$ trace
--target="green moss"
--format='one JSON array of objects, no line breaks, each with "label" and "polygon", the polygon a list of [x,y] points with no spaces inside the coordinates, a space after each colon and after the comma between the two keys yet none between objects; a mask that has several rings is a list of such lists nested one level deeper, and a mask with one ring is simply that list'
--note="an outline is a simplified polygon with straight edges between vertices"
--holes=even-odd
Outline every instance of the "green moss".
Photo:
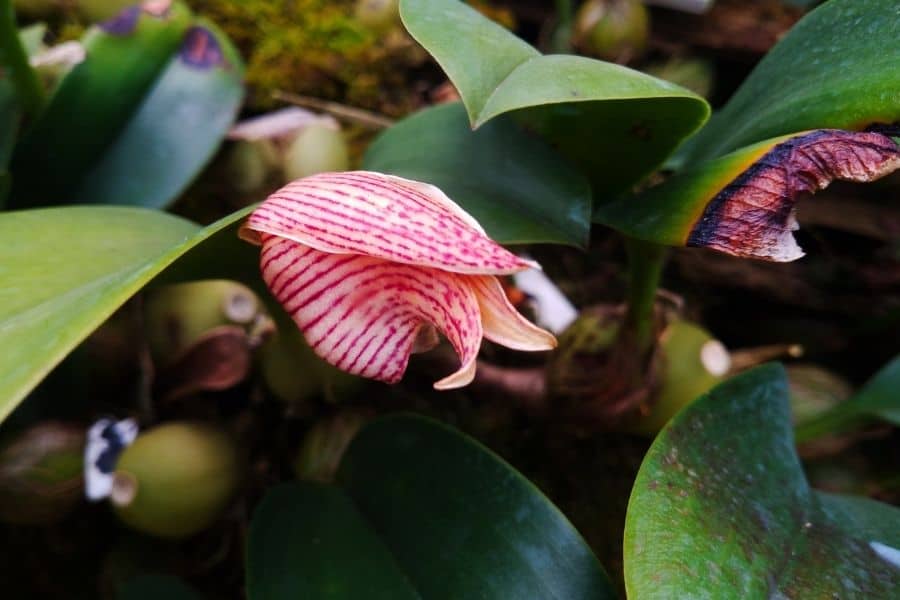
[{"label": "green moss", "polygon": [[271,93],[279,90],[340,101],[392,115],[401,115],[410,110],[412,100],[407,92],[409,68],[425,60],[425,56],[400,29],[385,33],[368,30],[353,17],[354,0],[246,0],[242,2],[227,0],[195,0],[190,4],[194,10],[215,20],[238,45],[247,61],[247,80],[250,90],[249,105],[255,109],[265,109],[275,104]]}]

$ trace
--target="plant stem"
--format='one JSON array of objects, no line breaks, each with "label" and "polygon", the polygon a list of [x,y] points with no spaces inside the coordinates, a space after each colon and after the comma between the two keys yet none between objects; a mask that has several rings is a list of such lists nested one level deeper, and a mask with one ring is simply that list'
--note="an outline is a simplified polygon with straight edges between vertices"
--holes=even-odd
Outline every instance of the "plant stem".
[{"label": "plant stem", "polygon": [[573,12],[571,0],[555,0],[556,16],[556,22],[549,42],[550,50],[555,53],[568,53],[572,52],[570,40],[572,32]]},{"label": "plant stem", "polygon": [[11,0],[0,0],[0,68],[7,71],[15,89],[21,107],[27,115],[35,115],[41,108],[45,99],[45,93],[41,83],[36,73],[31,67],[26,53],[20,42],[13,8]]},{"label": "plant stem", "polygon": [[620,334],[631,338],[637,349],[642,354],[650,350],[653,345],[655,318],[654,310],[656,294],[666,255],[666,248],[661,245],[628,237],[625,242],[628,259],[629,275],[626,316]]}]

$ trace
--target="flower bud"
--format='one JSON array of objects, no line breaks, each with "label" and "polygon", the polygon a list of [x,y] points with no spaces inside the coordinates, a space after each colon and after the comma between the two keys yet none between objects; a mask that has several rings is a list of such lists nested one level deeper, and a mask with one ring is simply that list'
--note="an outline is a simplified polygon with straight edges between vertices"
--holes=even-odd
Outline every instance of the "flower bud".
[{"label": "flower bud", "polygon": [[730,367],[730,355],[723,345],[704,329],[693,323],[683,320],[671,321],[659,338],[660,363],[659,367],[659,384],[648,405],[643,407],[642,414],[631,424],[630,431],[652,437],[682,408],[723,381]]},{"label": "flower bud", "polygon": [[0,450],[0,521],[16,524],[48,524],[63,518],[78,502],[83,494],[83,456],[85,440],[85,428],[60,422],[47,422],[35,426],[17,435]]},{"label": "flower bud", "polygon": [[649,13],[640,0],[586,0],[576,15],[573,34],[573,45],[586,54],[610,61],[625,63],[641,55],[646,48],[649,36]]},{"label": "flower bud", "polygon": [[293,463],[294,471],[298,478],[328,483],[332,482],[343,455],[352,440],[370,418],[358,411],[345,410],[332,417],[318,421],[308,431]]},{"label": "flower bud", "polygon": [[114,475],[111,499],[118,517],[130,527],[155,536],[167,538],[184,538],[205,529],[222,513],[238,486],[242,470],[236,445],[228,434],[210,425],[190,422],[180,422],[161,425],[140,435],[119,457]]},{"label": "flower bud", "polygon": [[221,325],[239,325],[249,328],[260,314],[261,306],[257,297],[250,289],[236,282],[224,280],[210,280],[171,285],[160,288],[149,293],[144,300],[144,321],[147,340],[151,354],[159,366],[169,364],[206,332]]},{"label": "flower bud", "polygon": [[349,166],[348,149],[342,133],[339,129],[326,124],[312,124],[302,130],[291,142],[284,155],[283,169],[287,180],[291,181],[318,173],[347,170]]}]

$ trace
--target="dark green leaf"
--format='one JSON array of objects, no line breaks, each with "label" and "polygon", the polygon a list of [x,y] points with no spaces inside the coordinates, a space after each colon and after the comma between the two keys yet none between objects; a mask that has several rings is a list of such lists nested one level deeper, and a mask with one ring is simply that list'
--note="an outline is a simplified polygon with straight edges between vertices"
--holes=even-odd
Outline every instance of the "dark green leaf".
[{"label": "dark green leaf", "polygon": [[456,86],[466,106],[472,125],[478,127],[501,114],[516,111],[516,116],[543,136],[587,174],[594,188],[596,202],[602,202],[628,189],[653,170],[688,136],[701,126],[709,114],[709,107],[703,99],[685,89],[627,68],[582,57],[563,55],[543,55],[459,0],[401,0],[401,15],[406,28],[436,59]]},{"label": "dark green leaf", "polygon": [[430,599],[487,598],[564,598],[568,600],[614,597],[607,578],[593,554],[568,520],[527,480],[478,443],[441,424],[420,417],[402,416],[382,419],[365,428],[352,443],[340,467],[338,479],[411,578],[422,596]]},{"label": "dark green leaf", "polygon": [[537,138],[524,132],[508,117],[496,119],[474,132],[469,129],[462,104],[454,103],[424,110],[402,121],[382,134],[370,145],[364,160],[364,168],[428,182],[438,186],[478,220],[492,238],[502,243],[551,242],[581,246],[586,243],[590,224],[590,187],[586,179]]},{"label": "dark green leaf", "polygon": [[83,177],[70,199],[76,203],[127,204],[162,208],[174,200],[212,156],[235,118],[243,96],[241,59],[227,37],[212,24],[201,20],[188,31],[180,51],[176,53],[113,143],[104,152],[100,160]]},{"label": "dark green leaf", "polygon": [[247,587],[249,600],[283,600],[289,598],[312,598],[391,600],[416,599],[420,597],[400,569],[391,554],[345,494],[336,488],[313,483],[292,483],[279,486],[269,491],[255,512],[250,529],[247,554]]},{"label": "dark green leaf", "polygon": [[709,159],[764,139],[809,129],[830,128],[857,130],[875,122],[888,123],[900,120],[900,71],[897,67],[900,62],[900,5],[894,0],[831,0],[807,15],[789,33],[763,60],[726,105],[692,142],[683,159],[688,163]]},{"label": "dark green leaf", "polygon": [[341,599],[410,597],[431,600],[469,598],[506,600],[520,598],[598,599],[615,597],[607,577],[584,541],[553,505],[527,480],[475,441],[442,424],[416,416],[395,416],[374,421],[359,434],[346,452],[338,473],[339,488],[295,484],[274,489],[256,512],[251,529],[248,582],[250,600],[304,597]]},{"label": "dark green leaf", "polygon": [[643,461],[629,503],[624,542],[626,585],[630,596],[640,598],[675,598],[698,597],[723,598],[891,598],[900,585],[900,567],[890,549],[900,548],[900,510],[871,501],[825,495],[809,489],[793,444],[786,377],[780,365],[766,365],[734,377],[684,409],[661,432]]}]

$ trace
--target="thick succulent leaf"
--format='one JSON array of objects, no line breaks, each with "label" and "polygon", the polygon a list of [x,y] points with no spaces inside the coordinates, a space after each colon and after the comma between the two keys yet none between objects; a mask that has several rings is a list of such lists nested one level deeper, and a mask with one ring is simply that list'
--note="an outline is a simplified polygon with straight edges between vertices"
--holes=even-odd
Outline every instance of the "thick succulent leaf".
[{"label": "thick succulent leaf", "polygon": [[344,492],[337,488],[314,483],[288,483],[271,489],[256,509],[251,523],[247,552],[247,593],[249,600],[283,600],[287,598],[329,598],[335,600],[364,598],[374,600],[417,600],[421,598],[388,549]]},{"label": "thick succulent leaf", "polygon": [[900,426],[900,355],[891,361],[879,371],[854,395],[823,414],[797,428],[796,433],[798,441],[807,441],[827,434],[845,431],[873,419],[879,419]]},{"label": "thick succulent leaf", "polygon": [[750,144],[773,137],[810,129],[829,128],[860,130],[873,123],[890,123],[900,120],[900,43],[900,5],[894,0],[831,0],[807,15],[766,56],[725,106],[691,142],[683,158],[686,165],[716,157]]},{"label": "thick succulent leaf", "polygon": [[188,31],[181,48],[173,57],[121,131],[96,164],[82,176],[71,198],[74,203],[126,204],[153,207],[164,207],[171,203],[211,158],[235,118],[243,96],[243,66],[238,53],[226,36],[212,24],[201,19]]},{"label": "thick succulent leaf", "polygon": [[738,256],[778,261],[795,260],[803,255],[791,232],[796,229],[795,204],[799,197],[825,187],[834,179],[862,182],[874,180],[900,168],[900,146],[895,139],[874,131],[852,132],[837,130],[819,130],[769,140],[689,168],[634,198],[623,198],[598,208],[593,218],[634,237],[666,245],[706,247]]},{"label": "thick succulent leaf", "polygon": [[514,111],[525,111],[517,116],[579,165],[590,178],[595,192],[595,201],[601,202],[626,190],[655,169],[688,136],[699,128],[709,115],[709,107],[702,98],[678,86],[626,68],[582,57],[563,55],[544,56],[464,3],[457,0],[401,0],[401,17],[408,30],[436,59],[460,92],[473,126],[478,127],[499,115]]},{"label": "thick succulent leaf", "polygon": [[629,598],[810,598],[814,597],[867,598],[891,598],[900,585],[900,566],[896,557],[900,543],[900,509],[870,501],[819,494],[808,487],[793,443],[786,375],[779,365],[765,365],[730,379],[683,410],[662,430],[646,456],[637,477],[628,508],[624,545],[625,575]]},{"label": "thick succulent leaf", "polygon": [[376,172],[354,171],[317,174],[292,182],[273,193],[251,216],[241,233],[248,241],[259,243],[260,234],[275,235],[327,253],[364,255],[400,263],[461,273],[508,274],[535,267],[534,263],[517,257],[486,236],[480,224],[435,186]]},{"label": "thick succulent leaf", "polygon": [[497,118],[474,132],[469,127],[463,106],[459,102],[426,109],[409,117],[382,133],[368,148],[363,161],[364,168],[429,182],[440,188],[476,218],[492,238],[502,243],[548,242],[584,246],[587,241],[590,223],[591,190],[587,179],[543,142],[524,131],[508,117]]},{"label": "thick succulent leaf", "polygon": [[250,600],[301,597],[357,598],[422,598],[427,600],[469,598],[506,600],[512,598],[562,598],[573,600],[616,597],[604,572],[584,541],[551,503],[506,463],[471,439],[437,422],[413,416],[394,416],[372,422],[353,441],[343,459],[338,474],[340,492],[332,488],[292,485],[273,490],[258,510],[251,525],[248,559],[248,588]]},{"label": "thick succulent leaf", "polygon": [[81,40],[86,52],[86,58],[65,75],[51,96],[46,107],[24,133],[14,152],[12,167],[14,178],[10,204],[19,207],[47,204],[70,198],[71,189],[115,138],[180,44],[191,21],[188,9],[179,2],[150,2],[125,9],[115,18],[89,29]]},{"label": "thick succulent leaf", "polygon": [[207,240],[218,250],[218,256],[205,255],[205,261],[185,264],[173,277],[239,277],[238,266],[256,261],[257,249],[236,239],[236,222],[246,216],[247,210],[240,211],[206,228],[201,228],[185,220],[153,210],[116,207],[68,207],[0,213],[0,239],[5,240],[0,250],[0,346],[5,349],[0,356],[0,420],[6,417],[32,388],[68,353],[132,295],[182,255]]}]

